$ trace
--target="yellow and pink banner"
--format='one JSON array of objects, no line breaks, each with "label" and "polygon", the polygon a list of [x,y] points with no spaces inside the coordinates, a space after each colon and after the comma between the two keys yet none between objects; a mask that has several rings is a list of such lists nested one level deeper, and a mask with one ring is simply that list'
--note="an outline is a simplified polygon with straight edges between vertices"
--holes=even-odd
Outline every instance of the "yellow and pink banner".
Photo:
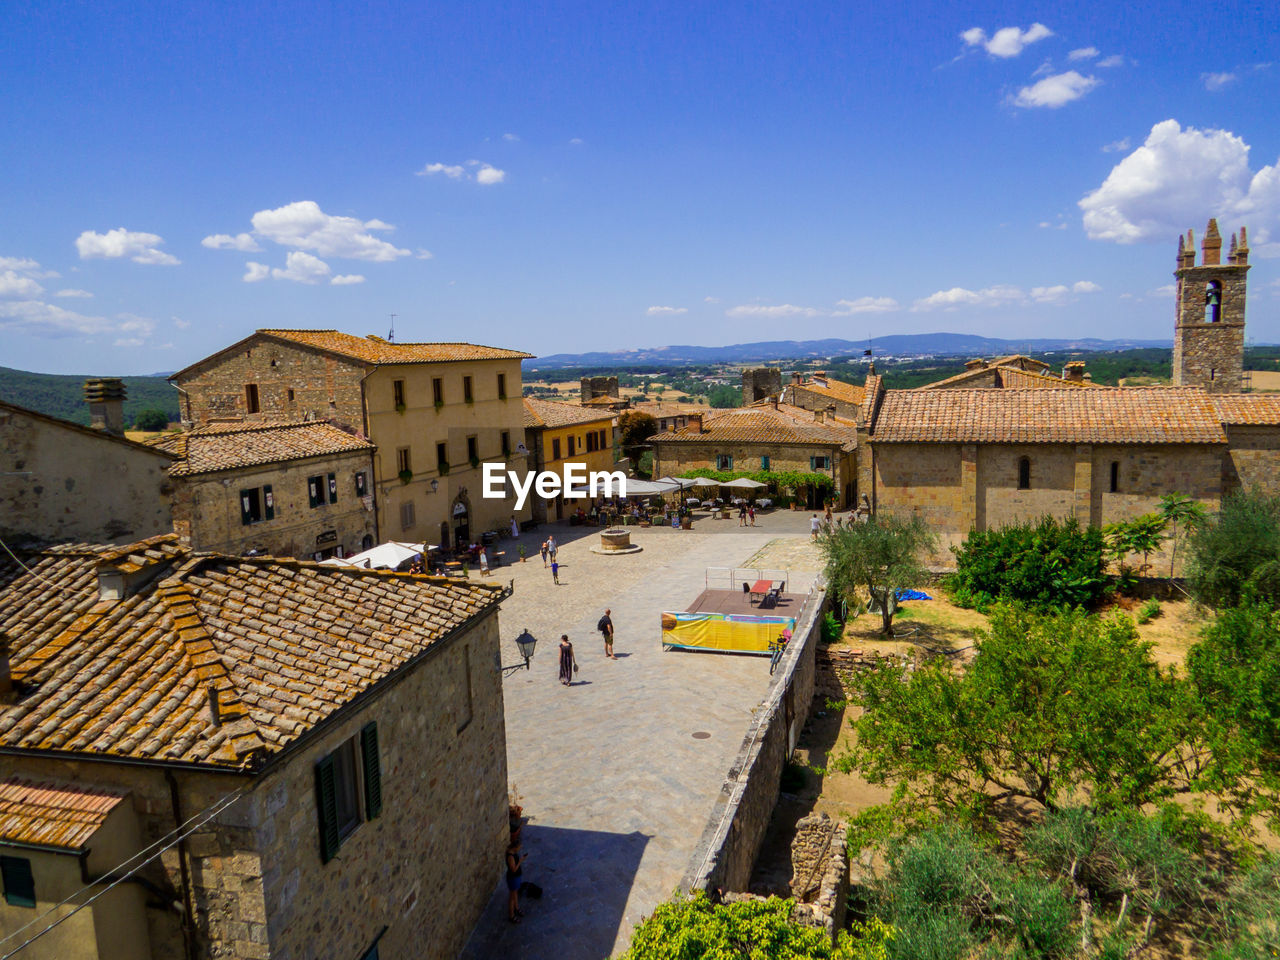
[{"label": "yellow and pink banner", "polygon": [[787,617],[770,617],[716,613],[663,612],[661,616],[663,646],[743,653],[768,653],[769,642],[782,636],[784,630],[794,630],[795,619]]}]

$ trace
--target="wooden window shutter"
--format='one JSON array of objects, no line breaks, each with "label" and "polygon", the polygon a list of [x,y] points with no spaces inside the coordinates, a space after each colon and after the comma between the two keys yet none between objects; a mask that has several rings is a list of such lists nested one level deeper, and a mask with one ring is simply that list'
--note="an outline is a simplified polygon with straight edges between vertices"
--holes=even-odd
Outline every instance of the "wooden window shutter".
[{"label": "wooden window shutter", "polygon": [[265,520],[270,520],[274,519],[274,499],[271,485],[266,485],[262,488],[263,502],[263,515]]},{"label": "wooden window shutter", "polygon": [[328,501],[331,505],[337,502],[337,485],[335,473],[327,473],[328,491]]},{"label": "wooden window shutter", "polygon": [[371,722],[362,728],[360,736],[365,788],[366,819],[371,820],[376,818],[381,814],[382,804],[380,763],[376,722]]},{"label": "wooden window shutter", "polygon": [[5,900],[9,905],[35,908],[36,904],[33,876],[29,859],[4,856],[0,858],[0,875],[2,875]]},{"label": "wooden window shutter", "polygon": [[323,480],[319,477],[310,477],[308,481],[309,505],[313,508],[324,502],[323,493],[321,486]]},{"label": "wooden window shutter", "polygon": [[316,764],[316,795],[320,840],[320,852],[322,863],[328,863],[337,853],[341,842],[337,814],[336,782],[335,763],[333,756],[327,756]]},{"label": "wooden window shutter", "polygon": [[816,466],[815,462],[817,457],[811,456],[810,459],[810,470],[811,472],[816,470]]},{"label": "wooden window shutter", "polygon": [[240,493],[240,502],[242,510],[242,525],[250,525],[253,521],[250,495],[251,491],[243,489]]}]

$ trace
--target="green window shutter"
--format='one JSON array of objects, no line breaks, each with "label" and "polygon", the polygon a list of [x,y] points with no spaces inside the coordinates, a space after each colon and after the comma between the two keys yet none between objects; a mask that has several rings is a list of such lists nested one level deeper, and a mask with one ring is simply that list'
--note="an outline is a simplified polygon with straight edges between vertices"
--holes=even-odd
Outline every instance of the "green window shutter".
[{"label": "green window shutter", "polygon": [[812,472],[816,471],[816,467],[815,463],[816,459],[813,455],[810,458],[810,471]]},{"label": "green window shutter", "polygon": [[331,505],[337,502],[337,485],[335,472],[327,474],[328,492],[328,501]]},{"label": "green window shutter", "polygon": [[266,485],[262,488],[263,498],[263,512],[264,519],[269,520],[274,519],[274,500],[271,485]]},{"label": "green window shutter", "polygon": [[253,521],[250,496],[251,491],[243,489],[240,493],[240,501],[242,512],[242,525],[250,525]]},{"label": "green window shutter", "polygon": [[316,798],[320,840],[320,852],[322,863],[328,863],[337,853],[341,842],[337,818],[336,779],[335,764],[333,756],[327,756],[316,764]]},{"label": "green window shutter", "polygon": [[308,479],[309,506],[313,508],[323,502],[323,493],[321,489],[322,478],[318,477],[312,477]]},{"label": "green window shutter", "polygon": [[36,904],[33,876],[29,859],[3,856],[0,859],[0,875],[2,875],[5,900],[9,905],[35,908]]},{"label": "green window shutter", "polygon": [[767,456],[761,456],[761,469],[766,471],[770,469],[770,458]]},{"label": "green window shutter", "polygon": [[366,818],[370,820],[377,818],[381,813],[382,805],[380,763],[376,722],[371,722],[362,728],[360,736],[361,744],[361,752],[364,771]]}]

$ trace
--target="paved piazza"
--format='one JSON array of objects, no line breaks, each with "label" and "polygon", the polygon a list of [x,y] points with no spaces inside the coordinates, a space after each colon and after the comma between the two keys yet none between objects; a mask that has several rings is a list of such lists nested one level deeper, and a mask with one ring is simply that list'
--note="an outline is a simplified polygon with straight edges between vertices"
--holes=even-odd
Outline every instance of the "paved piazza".
[{"label": "paved piazza", "polygon": [[[812,582],[817,559],[807,547],[808,512],[780,512],[759,516],[756,528],[739,528],[736,520],[698,519],[692,531],[627,527],[644,551],[620,557],[590,553],[601,528],[550,524],[522,536],[529,561],[495,569],[494,579],[514,579],[514,593],[500,613],[504,664],[519,661],[513,640],[526,626],[540,641],[530,670],[509,674],[504,683],[510,783],[517,789],[529,821],[524,831],[525,877],[545,888],[543,900],[521,904],[527,915],[518,926],[507,923],[505,887],[498,887],[463,956],[528,960],[599,960],[626,949],[634,925],[671,894],[681,880],[721,785],[769,681],[767,658],[661,650],[659,620],[661,610],[683,610],[704,588],[707,567],[744,566],[749,558],[795,559],[789,591],[805,592]],[[581,669],[576,683],[567,689],[556,680],[559,634],[569,633]],[[561,586],[555,586],[536,549],[549,532],[560,541]],[[606,606],[612,608],[619,661],[606,660],[595,625]],[[508,539],[499,546],[514,558],[517,545]]]}]

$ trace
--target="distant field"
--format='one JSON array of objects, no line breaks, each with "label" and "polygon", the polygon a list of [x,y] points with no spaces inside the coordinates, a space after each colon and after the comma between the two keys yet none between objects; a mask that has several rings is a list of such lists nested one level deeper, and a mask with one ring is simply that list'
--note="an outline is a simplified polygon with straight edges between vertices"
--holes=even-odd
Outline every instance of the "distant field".
[{"label": "distant field", "polygon": [[1261,392],[1273,392],[1280,391],[1280,371],[1256,371],[1249,371],[1253,390]]}]

